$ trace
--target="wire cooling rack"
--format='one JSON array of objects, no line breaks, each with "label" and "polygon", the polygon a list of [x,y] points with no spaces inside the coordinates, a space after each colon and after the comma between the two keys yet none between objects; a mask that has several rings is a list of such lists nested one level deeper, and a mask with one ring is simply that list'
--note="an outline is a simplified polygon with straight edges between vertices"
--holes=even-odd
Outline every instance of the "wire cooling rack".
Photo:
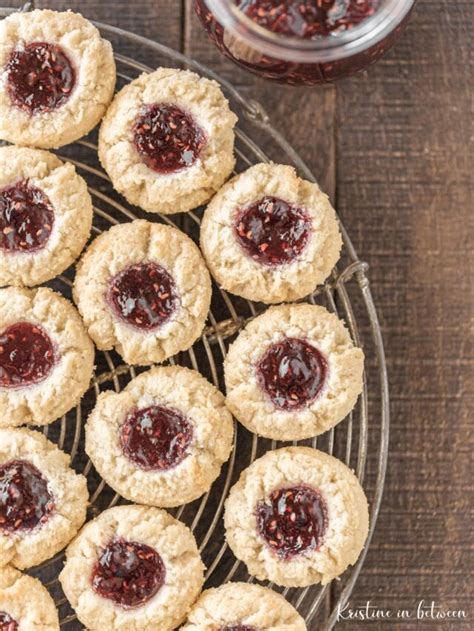
[{"label": "wire cooling rack", "polygon": [[[366,367],[363,392],[353,413],[334,429],[317,439],[301,442],[335,455],[354,469],[367,494],[371,509],[371,523],[367,545],[357,564],[329,586],[300,589],[284,589],[268,584],[284,595],[304,616],[311,631],[332,629],[336,623],[338,610],[347,602],[360,572],[375,527],[383,490],[387,459],[389,426],[389,401],[384,349],[376,311],[370,291],[366,264],[359,259],[347,233],[341,223],[344,246],[341,261],[323,287],[319,287],[307,300],[315,304],[321,304],[344,319],[356,344],[363,347],[366,355]],[[263,107],[256,101],[245,99],[234,87],[207,68],[177,52],[158,43],[109,25],[95,23],[102,33],[114,46],[118,75],[118,89],[143,72],[149,72],[159,66],[186,67],[219,81],[240,121],[236,131],[237,173],[256,163],[273,160],[294,165],[302,176],[314,182],[315,177],[292,148],[271,125]],[[210,492],[195,502],[170,511],[189,526],[195,534],[206,568],[206,586],[215,586],[230,580],[254,581],[242,564],[235,559],[225,543],[222,522],[223,505],[229,489],[244,468],[266,451],[288,444],[258,438],[236,424],[235,449]],[[74,469],[87,476],[90,495],[90,508],[88,518],[92,518],[108,507],[125,502],[107,486],[94,470],[83,449],[83,425],[100,391],[112,389],[118,392],[142,370],[124,364],[119,356],[112,352],[96,353],[97,366],[90,388],[79,406],[46,429],[44,433],[70,455]],[[96,133],[59,151],[58,155],[76,165],[78,172],[87,180],[94,205],[93,238],[114,224],[141,217],[177,226],[197,241],[202,208],[173,220],[168,216],[151,216],[129,205],[114,191],[108,178],[98,163]],[[222,363],[229,345],[248,320],[264,310],[264,306],[231,296],[214,285],[213,299],[207,325],[201,337],[190,350],[173,357],[168,363],[188,366],[200,371],[218,387],[223,389]],[[62,630],[73,631],[83,629],[66,600],[56,579],[65,558],[62,553],[30,572],[45,583],[53,596],[59,611]],[[72,268],[48,285],[70,298],[74,272]],[[0,18],[10,14],[15,9],[0,7]],[[30,10],[34,4],[27,1],[22,10]]]}]

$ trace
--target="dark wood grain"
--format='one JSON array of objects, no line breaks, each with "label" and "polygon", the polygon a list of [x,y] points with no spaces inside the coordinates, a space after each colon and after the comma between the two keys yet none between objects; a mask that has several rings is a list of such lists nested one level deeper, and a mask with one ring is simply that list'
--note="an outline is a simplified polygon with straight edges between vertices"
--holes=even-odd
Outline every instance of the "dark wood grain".
[{"label": "dark wood grain", "polygon": [[[389,366],[392,409],[390,462],[385,495],[375,537],[352,600],[355,605],[368,601],[394,609],[413,608],[421,598],[451,609],[463,608],[470,611],[470,623],[427,622],[433,629],[472,628],[472,411],[474,374],[470,323],[473,313],[472,261],[473,237],[472,157],[468,144],[472,131],[472,70],[468,58],[471,39],[467,16],[472,15],[472,2],[436,2],[420,1],[406,33],[394,50],[367,74],[339,86],[337,97],[337,207],[360,253],[371,264],[371,282],[382,321]],[[341,628],[366,629],[366,623],[341,623]],[[421,623],[403,623],[403,629],[417,629]],[[398,629],[399,619],[390,624]]]},{"label": "dark wood grain", "polygon": [[[466,609],[471,619],[467,623],[399,621],[372,622],[370,628],[381,629],[386,625],[409,630],[428,627],[439,630],[472,628],[472,427],[474,368],[470,322],[473,315],[473,248],[472,141],[472,0],[421,0],[401,41],[378,65],[354,79],[322,89],[298,90],[270,85],[242,71],[221,57],[206,39],[188,2],[163,0],[117,1],[88,0],[67,2],[56,0],[36,3],[41,6],[80,9],[87,17],[112,23],[180,49],[207,64],[238,85],[248,95],[259,100],[271,114],[272,122],[295,146],[332,197],[361,257],[371,264],[370,278],[384,333],[390,378],[392,408],[391,449],[386,491],[374,539],[350,604],[359,607],[367,601],[382,608],[414,610],[419,600],[435,601],[445,609]],[[339,629],[367,629],[367,622],[340,622]]]},{"label": "dark wood grain", "polygon": [[179,49],[182,47],[183,16],[183,7],[180,1],[165,2],[157,0],[56,0],[52,1],[44,0],[37,0],[35,4],[40,8],[52,8],[60,10],[71,9],[80,12],[90,19],[102,21],[159,41],[171,47]]}]

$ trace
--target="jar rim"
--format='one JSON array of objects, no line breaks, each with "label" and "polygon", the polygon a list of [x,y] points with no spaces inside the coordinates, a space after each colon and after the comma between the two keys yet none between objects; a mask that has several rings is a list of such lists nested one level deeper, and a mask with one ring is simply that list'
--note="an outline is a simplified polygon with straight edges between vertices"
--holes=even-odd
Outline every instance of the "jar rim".
[{"label": "jar rim", "polygon": [[233,35],[237,36],[264,54],[278,58],[300,63],[318,63],[338,60],[361,52],[378,43],[399,25],[408,14],[417,0],[385,0],[375,13],[354,27],[336,35],[311,40],[283,35],[274,33],[256,23],[239,9],[233,0],[203,0],[213,14],[217,21]]}]

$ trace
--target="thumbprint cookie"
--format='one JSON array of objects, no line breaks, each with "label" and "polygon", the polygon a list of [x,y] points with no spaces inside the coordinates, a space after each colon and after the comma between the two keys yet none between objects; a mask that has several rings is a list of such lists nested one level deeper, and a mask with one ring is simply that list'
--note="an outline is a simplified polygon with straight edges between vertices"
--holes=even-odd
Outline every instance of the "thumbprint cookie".
[{"label": "thumbprint cookie", "polygon": [[142,220],[114,226],[94,240],[79,263],[73,291],[74,298],[91,337],[100,350],[110,350],[115,348],[128,364],[147,365],[161,362],[180,351],[187,350],[202,333],[210,304],[211,283],[208,271],[197,246],[182,232],[174,228]]},{"label": "thumbprint cookie", "polygon": [[5,631],[60,631],[58,615],[53,599],[39,580],[24,574],[12,567],[8,566],[0,569],[0,630]]},{"label": "thumbprint cookie", "polygon": [[189,71],[169,68],[160,68],[151,74],[143,74],[122,89],[115,97],[101,125],[99,140],[99,157],[115,188],[131,203],[147,211],[167,214],[188,211],[208,201],[230,175],[234,166],[234,128],[237,118],[232,112],[218,84]]},{"label": "thumbprint cookie", "polygon": [[178,366],[155,367],[132,380],[121,393],[105,392],[100,395],[86,425],[86,451],[103,479],[122,496],[134,502],[164,507],[176,506],[192,501],[207,491],[219,474],[222,464],[229,458],[233,436],[233,420],[225,405],[223,395],[196,371]]},{"label": "thumbprint cookie", "polygon": [[259,164],[236,176],[222,187],[209,204],[205,212],[201,228],[201,247],[211,272],[223,289],[249,300],[271,303],[295,301],[309,294],[326,279],[339,258],[342,242],[335,213],[327,197],[316,184],[300,179],[292,167],[274,164]]},{"label": "thumbprint cookie", "polygon": [[364,355],[362,350],[354,346],[349,334],[342,321],[322,307],[309,304],[295,304],[272,307],[249,323],[230,347],[224,366],[227,395],[227,405],[236,418],[251,431],[268,438],[279,440],[301,440],[321,434],[337,424],[348,415],[355,405],[363,386]]},{"label": "thumbprint cookie", "polygon": [[0,285],[19,285],[34,286],[53,278],[69,267],[80,254],[90,234],[93,211],[92,203],[85,181],[77,174],[73,164],[61,162],[55,155],[46,151],[10,146],[0,148]]},{"label": "thumbprint cookie", "polygon": [[362,550],[368,534],[368,507],[365,495],[356,477],[348,467],[332,456],[309,447],[290,447],[266,453],[248,467],[231,490],[225,505],[225,523],[227,542],[237,558],[245,563],[250,574],[261,580],[270,580],[281,586],[302,587],[318,583],[325,585],[345,571],[348,566],[356,562]]},{"label": "thumbprint cookie", "polygon": [[88,133],[102,118],[112,98],[115,85],[116,73],[112,48],[109,42],[101,38],[99,31],[87,20],[79,14],[68,11],[35,10],[30,12],[15,12],[0,22],[0,139],[16,144],[40,148],[56,148],[72,142]]},{"label": "thumbprint cookie", "polygon": [[193,534],[186,526],[161,509],[136,505],[110,508],[86,525],[67,549],[65,566],[59,577],[63,590],[81,622],[91,631],[143,631],[171,631],[183,622],[189,609],[199,595],[203,584],[203,566]]},{"label": "thumbprint cookie", "polygon": [[307,627],[303,619],[292,605],[286,601],[284,597],[276,592],[255,584],[234,582],[225,584],[217,588],[205,590],[189,614],[183,631],[271,631],[306,631]]},{"label": "thumbprint cookie", "polygon": [[54,556],[72,539],[85,521],[88,498],[86,478],[70,469],[70,458],[40,433],[24,429],[0,429],[0,567],[9,564],[21,569],[32,567]]},{"label": "thumbprint cookie", "polygon": [[45,425],[54,421],[77,404],[89,386],[94,366],[94,347],[75,308],[69,301],[48,288],[32,289],[9,287],[0,290],[0,427],[16,426],[24,424]]}]

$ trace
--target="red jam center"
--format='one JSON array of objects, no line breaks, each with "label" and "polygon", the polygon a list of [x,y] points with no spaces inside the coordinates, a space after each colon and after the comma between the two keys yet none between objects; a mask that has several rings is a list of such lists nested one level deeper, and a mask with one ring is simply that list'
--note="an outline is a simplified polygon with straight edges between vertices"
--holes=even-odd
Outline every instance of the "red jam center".
[{"label": "red jam center", "polygon": [[42,248],[48,240],[51,233],[54,221],[54,212],[49,199],[44,192],[35,187],[29,186],[27,181],[23,181],[0,191],[0,248],[10,251],[33,252]]},{"label": "red jam center", "polygon": [[257,365],[257,377],[261,387],[267,394],[275,406],[282,410],[295,410],[303,407],[314,401],[321,391],[326,381],[327,371],[327,362],[323,355],[313,346],[304,340],[295,338],[285,338],[284,340],[269,347]]},{"label": "red jam center", "polygon": [[265,501],[258,502],[256,512],[258,532],[274,552],[283,559],[288,559],[309,550],[316,550],[320,547],[327,528],[328,521],[326,504],[319,492],[308,486],[302,485],[275,490]]},{"label": "red jam center", "polygon": [[55,357],[52,341],[42,328],[28,322],[20,322],[10,326],[0,333],[0,387],[11,388],[23,387],[39,383],[48,377],[54,365]]},{"label": "red jam center", "polygon": [[49,490],[47,481],[39,470],[29,462],[21,460],[14,460],[0,466],[0,528],[7,531],[28,530],[35,528],[38,524],[46,522],[55,507],[53,497]]},{"label": "red jam center", "polygon": [[18,623],[7,613],[3,611],[0,611],[0,631],[18,631]]},{"label": "red jam center", "polygon": [[311,221],[303,210],[280,199],[274,197],[266,196],[250,206],[243,209],[238,213],[235,223],[235,234],[239,243],[246,253],[261,264],[273,266],[283,265],[292,261],[300,255],[304,249],[309,238],[311,227]]},{"label": "red jam center", "polygon": [[121,430],[121,443],[124,454],[137,465],[146,470],[166,470],[176,466],[188,455],[188,449],[193,434],[191,425],[178,411],[156,405],[147,408],[130,412]]},{"label": "red jam center", "polygon": [[236,4],[246,15],[260,26],[272,32],[287,36],[308,39],[313,39],[345,31],[357,25],[368,17],[374,14],[381,4],[381,0],[253,0],[235,0]]},{"label": "red jam center", "polygon": [[48,112],[62,106],[68,100],[75,85],[75,72],[69,59],[62,49],[58,46],[42,42],[34,42],[26,45],[24,49],[13,52],[7,64],[7,87],[10,98],[14,105],[32,114]]},{"label": "red jam center", "polygon": [[179,299],[173,279],[164,268],[154,263],[144,263],[131,266],[120,273],[112,280],[108,294],[109,300],[113,306],[118,316],[136,328],[148,330],[157,328],[169,320],[178,307]]},{"label": "red jam center", "polygon": [[159,554],[151,547],[147,545],[123,540],[113,540],[102,550],[93,571],[91,579],[93,589],[101,596],[113,601],[120,606],[126,608],[137,607],[145,603],[153,597],[164,583],[165,575],[165,566]]},{"label": "red jam center", "polygon": [[199,157],[205,143],[205,134],[189,114],[172,104],[155,104],[148,107],[137,119],[134,126],[134,143],[139,153],[148,167],[159,173],[171,173],[193,165]]}]

